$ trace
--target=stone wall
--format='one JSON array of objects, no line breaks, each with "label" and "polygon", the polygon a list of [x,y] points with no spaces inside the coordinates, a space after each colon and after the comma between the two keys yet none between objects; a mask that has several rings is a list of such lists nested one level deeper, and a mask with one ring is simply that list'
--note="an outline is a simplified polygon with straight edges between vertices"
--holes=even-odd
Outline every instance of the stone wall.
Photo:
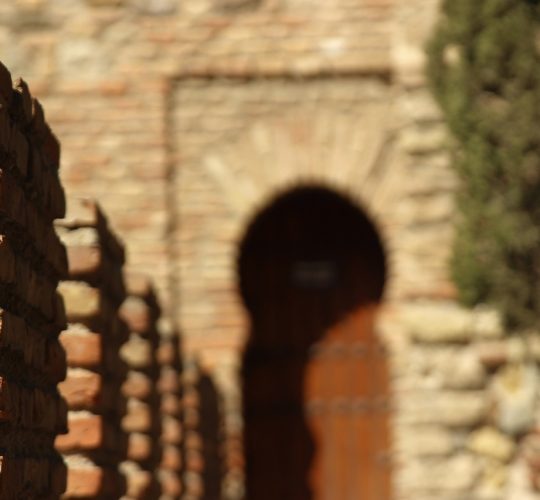
[{"label": "stone wall", "polygon": [[56,290],[59,281],[67,272],[66,252],[53,229],[53,220],[64,215],[65,199],[58,175],[60,152],[59,144],[45,121],[41,104],[30,95],[27,84],[19,79],[13,84],[9,71],[0,63],[0,498],[57,498],[65,489],[66,469],[54,446],[56,434],[67,432],[66,405],[57,389],[57,385],[66,375],[66,359],[57,337],[66,324],[63,303]]},{"label": "stone wall", "polygon": [[393,311],[381,326],[383,332],[391,339],[395,398],[394,438],[398,471],[395,487],[398,499],[476,499],[524,500],[540,498],[533,483],[537,475],[538,440],[537,433],[540,414],[540,402],[538,396],[538,367],[539,344],[537,334],[520,334],[503,330],[497,312],[480,307],[472,311],[463,309],[450,302],[421,301]]}]

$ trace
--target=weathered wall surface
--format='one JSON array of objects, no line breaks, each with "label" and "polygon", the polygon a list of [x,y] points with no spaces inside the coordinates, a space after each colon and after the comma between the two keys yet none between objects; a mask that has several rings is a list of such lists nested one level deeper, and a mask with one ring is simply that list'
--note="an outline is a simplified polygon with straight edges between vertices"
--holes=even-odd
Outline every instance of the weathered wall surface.
[{"label": "weathered wall surface", "polygon": [[53,220],[64,215],[65,199],[58,175],[60,156],[59,144],[45,121],[40,103],[33,99],[25,82],[18,79],[14,87],[8,70],[0,62],[0,498],[58,497],[66,487],[66,469],[54,446],[55,437],[67,429],[66,405],[56,386],[66,375],[66,359],[58,337],[66,322],[62,299],[57,292],[58,281],[67,273],[66,250],[54,232]]},{"label": "weathered wall surface", "polygon": [[[166,435],[163,429],[167,427],[167,421],[161,417],[162,407],[162,396],[158,390],[162,366],[157,357],[160,340],[157,328],[157,321],[160,315],[160,309],[150,282],[142,276],[131,274],[125,279],[128,296],[120,308],[120,315],[128,326],[130,333],[128,341],[121,347],[121,356],[129,369],[123,388],[123,395],[127,398],[128,412],[122,423],[123,430],[128,433],[127,461],[122,464],[122,469],[127,478],[128,486],[128,497],[135,499],[160,498],[161,493],[168,494],[168,481],[162,472],[154,474],[163,462],[163,445],[166,440]],[[177,408],[181,405],[180,398],[175,398],[173,407]],[[180,376],[179,370],[172,371],[176,377]],[[179,446],[173,446],[174,451],[179,451]]]},{"label": "weathered wall surface", "polygon": [[59,288],[65,302],[68,327],[60,337],[67,354],[68,368],[66,380],[61,384],[60,389],[68,404],[68,433],[56,439],[56,447],[63,454],[68,467],[68,478],[65,498],[96,498],[107,496],[118,498],[126,494],[126,478],[120,473],[119,464],[126,459],[128,436],[121,424],[129,413],[126,400],[121,391],[128,367],[121,361],[119,350],[130,334],[127,325],[120,319],[118,309],[127,296],[122,271],[125,258],[123,247],[109,228],[105,216],[91,200],[71,200],[66,218],[57,223],[57,229],[68,250],[69,275]]},{"label": "weathered wall surface", "polygon": [[[437,332],[437,326],[467,314],[451,305],[455,294],[446,270],[452,234],[454,177],[443,149],[445,134],[440,115],[427,90],[423,74],[425,62],[423,46],[438,14],[438,0],[340,0],[322,5],[314,0],[75,0],[64,2],[20,0],[0,4],[0,44],[14,73],[26,75],[46,105],[49,118],[62,141],[64,153],[63,178],[69,193],[97,196],[127,244],[130,266],[149,272],[156,278],[166,317],[182,329],[187,350],[201,353],[204,365],[210,365],[226,397],[229,432],[239,432],[237,389],[233,375],[238,365],[237,351],[244,341],[246,321],[236,293],[235,261],[236,245],[248,221],[277,191],[301,182],[318,182],[350,194],[373,216],[386,243],[391,269],[381,327],[394,361],[396,416],[396,498],[508,498],[525,490],[507,489],[507,467],[520,453],[487,452],[477,442],[494,437],[514,440],[485,410],[494,373],[503,368],[486,367],[476,357],[476,329],[466,338],[443,337],[427,341],[411,323],[418,314],[422,332]],[[472,365],[460,386],[442,376],[452,363]],[[487,477],[502,469],[497,488],[485,486]],[[438,397],[441,405],[418,412],[416,407]],[[457,415],[469,421],[452,421],[454,408],[464,408]],[[426,443],[416,446],[415,436],[424,435]],[[432,480],[445,474],[449,483]],[[474,431],[488,429],[476,439]]]},{"label": "weathered wall surface", "polygon": [[144,266],[157,278],[161,294],[168,299],[172,286],[167,260],[169,249],[166,236],[171,227],[180,223],[170,209],[176,196],[168,187],[174,173],[172,168],[175,137],[170,128],[170,104],[176,80],[194,76],[208,78],[224,75],[246,78],[286,75],[296,76],[326,73],[388,73],[390,56],[391,1],[342,0],[329,6],[314,6],[312,2],[192,1],[77,1],[62,3],[24,0],[0,5],[0,46],[5,47],[6,61],[16,74],[26,75],[45,102],[52,122],[57,130],[66,151],[64,180],[69,193],[97,196],[127,242],[132,266]]}]

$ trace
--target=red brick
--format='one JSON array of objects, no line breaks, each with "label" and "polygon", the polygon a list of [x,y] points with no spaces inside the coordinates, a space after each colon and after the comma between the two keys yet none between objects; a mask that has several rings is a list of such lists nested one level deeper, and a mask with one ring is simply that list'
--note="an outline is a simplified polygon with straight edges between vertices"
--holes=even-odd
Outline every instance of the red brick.
[{"label": "red brick", "polygon": [[132,332],[136,332],[140,334],[145,334],[151,330],[153,322],[152,312],[144,300],[138,297],[130,296],[124,302],[121,307],[120,312],[121,317],[125,321]]},{"label": "red brick", "polygon": [[174,368],[170,367],[163,367],[161,370],[160,377],[158,383],[158,391],[163,394],[166,393],[179,393],[181,386],[180,378],[180,374]]},{"label": "red brick", "polygon": [[[58,383],[66,378],[66,354],[64,349],[57,339],[49,339],[46,344],[46,358],[43,367],[43,372],[48,378],[48,379],[54,383]],[[34,365],[40,367],[41,369],[41,365]]]},{"label": "red brick", "polygon": [[167,444],[163,446],[162,453],[162,457],[160,467],[171,470],[176,471],[181,471],[183,466],[182,452],[180,446],[170,445]]},{"label": "red brick", "polygon": [[14,382],[6,380],[6,377],[0,377],[0,420],[4,421],[8,421],[12,424],[22,429],[35,430],[41,430],[52,433],[56,432],[62,425],[64,407],[61,401],[52,394],[39,389],[22,386]]},{"label": "red brick", "polygon": [[84,228],[96,228],[99,235],[100,246],[109,254],[112,260],[120,264],[124,263],[125,259],[125,252],[123,244],[120,241],[109,229],[107,220],[98,204],[93,200],[86,198],[72,198],[65,218],[55,223],[60,227],[71,229]]},{"label": "red brick", "polygon": [[159,478],[162,489],[164,495],[174,498],[180,498],[183,492],[183,488],[182,481],[179,474],[175,472],[168,470],[160,470],[159,474]]},{"label": "red brick", "polygon": [[142,469],[134,463],[124,463],[122,469],[127,479],[127,496],[131,499],[136,500],[150,498],[156,498],[155,486],[156,488],[155,480],[151,472]]},{"label": "red brick", "polygon": [[11,457],[5,455],[1,457],[0,466],[0,498],[8,500],[14,499],[31,498],[42,498],[47,497],[51,492],[51,476],[52,462],[42,459]]},{"label": "red brick", "polygon": [[98,274],[102,259],[102,252],[99,247],[91,246],[68,246],[67,248],[69,271],[70,277],[76,279],[77,277]]},{"label": "red brick", "polygon": [[106,443],[106,432],[104,428],[105,424],[102,417],[98,415],[94,415],[87,412],[70,412],[68,416],[68,422],[69,430],[68,434],[57,436],[55,446],[59,451],[64,452],[103,449],[111,449],[111,443]]},{"label": "red brick", "polygon": [[13,90],[13,86],[11,74],[7,68],[0,61],[0,95],[6,103],[10,103],[12,96]]},{"label": "red brick", "polygon": [[152,394],[153,388],[153,382],[148,376],[141,372],[129,371],[127,378],[122,387],[122,393],[125,397],[134,398],[141,400],[146,400]]},{"label": "red brick", "polygon": [[180,398],[178,395],[170,393],[166,393],[161,396],[161,402],[160,409],[161,413],[169,415],[174,416],[180,415],[182,406]]},{"label": "red brick", "polygon": [[73,323],[81,323],[91,330],[104,333],[108,331],[109,335],[116,333],[120,334],[121,331],[111,332],[111,328],[119,328],[119,326],[114,307],[101,290],[87,285],[86,283],[78,281],[65,281],[60,283],[58,289],[64,299],[68,322]]},{"label": "red brick", "polygon": [[72,322],[76,322],[84,320],[89,321],[95,318],[99,318],[101,314],[101,295],[99,290],[89,286],[85,283],[81,282],[76,282],[64,281],[59,286],[59,291],[63,297],[66,309],[68,321]]},{"label": "red brick", "polygon": [[98,334],[92,332],[70,329],[61,333],[60,337],[60,341],[66,352],[68,365],[73,367],[92,368],[99,366],[103,363],[102,342],[102,337]]},{"label": "red brick", "polygon": [[174,341],[168,340],[162,340],[157,350],[157,355],[156,353],[157,360],[160,365],[175,365],[178,361],[178,349]]},{"label": "red brick", "polygon": [[147,404],[133,398],[128,399],[127,413],[122,420],[122,429],[126,432],[148,432],[153,429],[154,421],[154,413],[151,407]]},{"label": "red brick", "polygon": [[121,357],[127,364],[130,368],[141,369],[151,369],[155,362],[154,353],[152,343],[148,340],[143,338],[136,334],[132,334],[127,342],[122,347],[120,353]]},{"label": "red brick", "polygon": [[101,375],[85,369],[79,368],[69,368],[65,382],[59,384],[58,388],[65,399],[70,409],[93,409],[101,406],[103,397],[103,381]]},{"label": "red brick", "polygon": [[68,467],[67,484],[66,492],[63,498],[77,499],[96,498],[120,498],[125,492],[126,488],[125,479],[114,468],[102,467],[96,465],[86,458],[79,456],[71,456],[66,459]]},{"label": "red brick", "polygon": [[128,438],[128,444],[127,459],[139,462],[148,461],[152,456],[154,448],[154,441],[149,435],[136,432],[132,432]]},{"label": "red brick", "polygon": [[165,416],[161,419],[162,429],[162,434],[161,439],[163,444],[181,445],[183,436],[183,429],[182,422],[176,418],[169,416]]},{"label": "red brick", "polygon": [[33,109],[32,98],[27,84],[22,78],[18,78],[14,83],[14,89],[20,97],[20,110],[22,122],[21,125],[25,127],[29,125],[32,120],[32,107]]},{"label": "red brick", "polygon": [[36,272],[22,257],[18,256],[13,247],[9,242],[10,238],[0,235],[0,283],[11,286],[14,294],[22,301],[38,310],[46,320],[51,321],[55,318],[55,283]]}]

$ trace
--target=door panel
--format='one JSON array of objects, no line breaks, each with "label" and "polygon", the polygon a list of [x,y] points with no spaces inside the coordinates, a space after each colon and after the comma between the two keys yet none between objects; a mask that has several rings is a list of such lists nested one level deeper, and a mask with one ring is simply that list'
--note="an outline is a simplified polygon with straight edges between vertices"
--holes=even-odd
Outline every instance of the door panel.
[{"label": "door panel", "polygon": [[389,443],[387,407],[382,403],[388,398],[388,379],[385,357],[374,332],[375,316],[385,277],[384,256],[376,232],[365,216],[346,200],[326,190],[306,191],[277,202],[260,215],[249,229],[240,250],[240,276],[242,293],[251,317],[251,335],[244,354],[243,373],[247,500],[390,500],[390,469],[381,458],[387,456]]}]

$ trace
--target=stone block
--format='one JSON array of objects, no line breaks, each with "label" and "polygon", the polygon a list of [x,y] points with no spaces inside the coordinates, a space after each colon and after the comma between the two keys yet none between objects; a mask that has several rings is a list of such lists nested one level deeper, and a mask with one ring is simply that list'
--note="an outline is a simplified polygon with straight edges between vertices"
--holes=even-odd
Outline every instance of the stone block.
[{"label": "stone block", "polygon": [[450,428],[472,428],[486,421],[489,411],[489,400],[485,391],[447,391],[435,390],[433,391],[421,391],[409,394],[407,398],[402,400],[399,409],[401,419],[408,424],[432,424],[446,426]]},{"label": "stone block", "polygon": [[453,431],[443,426],[423,425],[425,426],[413,426],[399,429],[399,437],[397,439],[399,450],[407,456],[416,456],[427,457],[448,456],[452,455],[457,449],[459,445],[459,440],[455,438]]},{"label": "stone block", "polygon": [[538,398],[539,383],[537,366],[531,363],[512,363],[501,368],[492,379],[489,396],[493,407],[492,416],[497,427],[505,433],[515,437],[531,430],[534,425]]},{"label": "stone block", "polygon": [[478,358],[488,369],[492,369],[497,368],[506,363],[509,359],[509,350],[507,342],[503,340],[494,340],[490,341],[483,341],[475,343],[474,348],[476,350]]},{"label": "stone block", "polygon": [[473,318],[470,312],[459,306],[454,303],[443,303],[417,302],[415,303],[407,304],[402,311],[401,318],[402,323],[410,334],[412,338],[420,342],[433,343],[460,343],[469,341],[472,337]]},{"label": "stone block", "polygon": [[473,432],[469,437],[467,445],[468,449],[477,454],[483,456],[505,463],[509,462],[513,456],[516,450],[516,446],[513,440],[508,436],[502,433],[497,429],[493,427],[485,426]]},{"label": "stone block", "polygon": [[480,477],[481,465],[472,454],[460,452],[447,459],[443,458],[408,463],[402,474],[402,481],[407,485],[407,490],[412,491],[417,498],[428,494],[436,494],[438,498],[469,499]]}]

